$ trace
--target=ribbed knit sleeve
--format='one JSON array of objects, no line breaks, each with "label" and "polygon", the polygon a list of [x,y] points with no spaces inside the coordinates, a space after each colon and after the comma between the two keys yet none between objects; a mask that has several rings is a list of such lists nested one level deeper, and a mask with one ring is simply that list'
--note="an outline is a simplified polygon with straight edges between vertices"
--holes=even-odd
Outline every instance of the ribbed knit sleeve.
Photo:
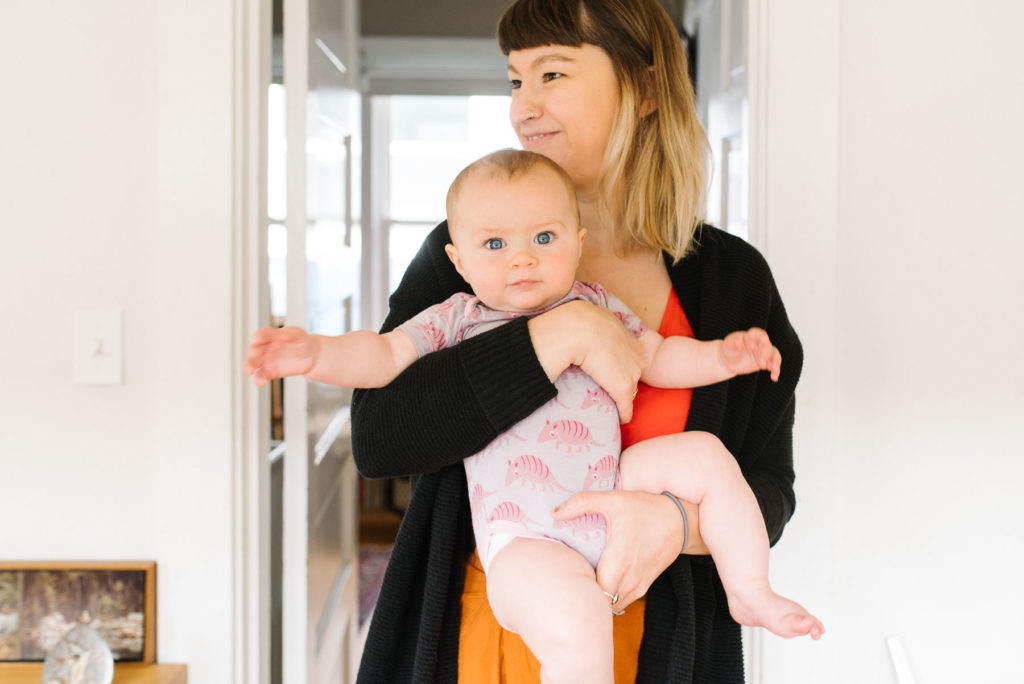
[{"label": "ribbed knit sleeve", "polygon": [[[430,473],[456,463],[485,447],[489,442],[557,394],[536,357],[525,318],[510,323],[419,359],[385,388],[355,391],[352,408],[353,452],[359,473],[372,478]],[[381,331],[387,332],[425,308],[443,301],[456,292],[471,292],[443,251],[449,235],[444,222],[429,235],[389,302],[391,309]]]},{"label": "ribbed knit sleeve", "polygon": [[705,430],[717,434],[737,460],[760,505],[771,544],[778,540],[795,507],[792,437],[795,407],[795,389],[803,366],[803,349],[791,325],[767,263],[759,252],[743,240],[713,228],[705,227],[701,233],[701,249],[671,271],[673,283],[698,339],[714,339],[754,326],[764,328],[783,358],[779,382],[771,382],[765,373],[740,376],[724,383],[696,389],[687,426],[687,430]]},{"label": "ribbed knit sleeve", "polygon": [[778,382],[772,382],[763,373],[751,378],[749,409],[745,425],[736,420],[730,422],[730,428],[743,430],[742,446],[738,450],[737,460],[761,508],[770,542],[773,546],[780,538],[784,527],[793,515],[796,503],[794,489],[793,442],[792,437],[795,415],[795,390],[803,367],[803,352],[801,344],[787,316],[780,296],[766,263],[760,254],[752,250],[750,270],[762,278],[759,292],[763,293],[761,303],[754,296],[746,300],[750,317],[764,317],[760,323],[782,355],[782,368]]}]

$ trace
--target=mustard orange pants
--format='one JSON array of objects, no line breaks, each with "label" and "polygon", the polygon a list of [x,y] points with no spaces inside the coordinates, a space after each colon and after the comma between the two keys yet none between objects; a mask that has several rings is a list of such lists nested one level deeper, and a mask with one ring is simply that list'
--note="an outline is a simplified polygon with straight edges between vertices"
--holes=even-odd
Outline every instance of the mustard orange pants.
[{"label": "mustard orange pants", "polygon": [[[475,551],[466,564],[466,577],[462,599],[458,668],[458,681],[467,684],[540,684],[540,665],[518,635],[504,630],[496,621],[487,599],[485,574]],[[613,619],[615,676],[615,684],[631,684],[635,681],[638,655],[643,630],[644,602],[642,598],[630,605],[622,616],[617,616]]]}]

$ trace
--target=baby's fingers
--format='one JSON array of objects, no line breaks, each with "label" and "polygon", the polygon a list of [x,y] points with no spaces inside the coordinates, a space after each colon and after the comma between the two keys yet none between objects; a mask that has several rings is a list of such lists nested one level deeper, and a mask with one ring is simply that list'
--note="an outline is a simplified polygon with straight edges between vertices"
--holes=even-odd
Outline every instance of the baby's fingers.
[{"label": "baby's fingers", "polygon": [[781,365],[781,355],[777,348],[770,343],[767,333],[759,328],[751,328],[744,336],[744,345],[747,352],[752,358],[759,369],[769,371],[773,381],[777,381]]},{"label": "baby's fingers", "polygon": [[262,328],[253,333],[251,340],[251,345],[264,345],[277,343],[278,344],[300,341],[307,336],[306,331],[300,327],[294,326],[279,328]]},{"label": "baby's fingers", "polygon": [[251,344],[247,351],[247,355],[243,362],[243,370],[247,375],[251,375],[262,365],[265,347],[264,345]]},{"label": "baby's fingers", "polygon": [[246,375],[252,376],[254,382],[258,387],[262,387],[271,379],[265,371],[263,367],[266,361],[262,354],[252,354],[243,362],[243,370]]},{"label": "baby's fingers", "polygon": [[772,346],[766,332],[759,328],[751,328],[743,334],[743,340],[746,350],[756,359],[760,362],[767,359],[765,354]]},{"label": "baby's fingers", "polygon": [[770,372],[770,376],[773,382],[777,382],[779,378],[781,370],[781,354],[778,349],[773,346],[771,349],[771,356],[767,365],[766,369]]},{"label": "baby's fingers", "polygon": [[265,327],[257,330],[252,334],[250,341],[250,346],[264,345],[272,341],[277,336],[281,333],[281,329]]}]

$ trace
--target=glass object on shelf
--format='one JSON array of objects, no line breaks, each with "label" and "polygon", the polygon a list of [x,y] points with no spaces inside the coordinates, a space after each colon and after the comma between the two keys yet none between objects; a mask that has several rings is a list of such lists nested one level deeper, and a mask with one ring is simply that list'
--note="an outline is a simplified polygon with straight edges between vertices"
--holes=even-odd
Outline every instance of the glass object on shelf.
[{"label": "glass object on shelf", "polygon": [[79,622],[60,638],[49,652],[44,663],[42,680],[44,684],[55,682],[77,684],[110,684],[114,674],[114,662],[110,648],[93,628],[84,622]]}]

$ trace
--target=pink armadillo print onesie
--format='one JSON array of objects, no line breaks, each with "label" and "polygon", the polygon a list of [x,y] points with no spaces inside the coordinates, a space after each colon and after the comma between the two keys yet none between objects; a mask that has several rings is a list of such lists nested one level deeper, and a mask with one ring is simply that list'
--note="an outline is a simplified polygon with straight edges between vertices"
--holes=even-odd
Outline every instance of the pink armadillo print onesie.
[{"label": "pink armadillo print onesie", "polygon": [[[550,512],[575,492],[583,490],[608,490],[616,488],[620,445],[618,414],[610,396],[575,365],[561,374],[555,382],[558,396],[498,437],[484,449],[464,461],[478,553],[486,569],[495,553],[515,536],[557,540],[580,552],[595,568],[605,543],[605,524],[602,516],[591,514],[569,521],[554,521]],[[598,285],[576,282],[566,296],[549,308],[529,313],[514,313],[492,310],[471,294],[460,293],[414,317],[399,327],[411,337],[420,356],[455,344],[521,316],[533,316],[577,298],[610,309],[636,337],[648,328],[619,300]]]}]

